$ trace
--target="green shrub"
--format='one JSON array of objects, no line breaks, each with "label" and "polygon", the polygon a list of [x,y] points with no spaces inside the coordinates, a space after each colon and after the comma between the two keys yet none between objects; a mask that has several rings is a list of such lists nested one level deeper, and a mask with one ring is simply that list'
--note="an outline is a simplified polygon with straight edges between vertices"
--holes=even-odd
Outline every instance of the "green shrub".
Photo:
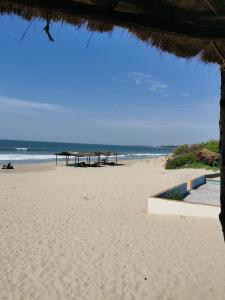
[{"label": "green shrub", "polygon": [[199,150],[203,148],[204,148],[203,144],[195,144],[191,145],[186,144],[182,145],[176,148],[173,153],[173,156],[176,156],[185,154],[198,151]]},{"label": "green shrub", "polygon": [[213,152],[219,153],[219,141],[215,140],[211,140],[205,143],[194,144],[190,145],[186,144],[176,147],[172,155],[175,156],[176,156],[189,153],[192,152],[196,152],[204,148],[205,148]]},{"label": "green shrub", "polygon": [[173,156],[181,155],[182,154],[189,153],[190,151],[190,145],[186,144],[179,146],[176,148],[175,149],[173,153]]},{"label": "green shrub", "polygon": [[166,165],[166,169],[174,169],[179,168],[184,166],[188,166],[189,164],[196,163],[197,161],[197,157],[195,153],[187,153],[176,157],[172,157],[168,159]]},{"label": "green shrub", "polygon": [[218,153],[219,153],[219,141],[215,140],[211,140],[209,141],[204,144],[204,148],[205,148],[213,152]]},{"label": "green shrub", "polygon": [[219,168],[219,163],[214,163],[213,165],[209,166],[208,166],[206,162],[198,160],[198,155],[197,155],[200,150],[206,149],[211,151],[215,153],[219,153],[219,141],[215,140],[211,140],[205,143],[194,144],[190,145],[186,144],[180,146],[175,149],[172,155],[167,161],[166,165],[166,169],[174,169],[183,167],[188,168],[206,168],[215,169],[215,170]]},{"label": "green shrub", "polygon": [[184,166],[184,168],[200,169],[210,170],[214,171],[218,171],[219,169],[219,164],[215,164],[212,166],[205,164],[202,162],[195,162],[197,163],[192,163],[188,165]]},{"label": "green shrub", "polygon": [[201,144],[196,144],[190,145],[190,152],[196,152],[204,148],[204,144],[200,143]]}]

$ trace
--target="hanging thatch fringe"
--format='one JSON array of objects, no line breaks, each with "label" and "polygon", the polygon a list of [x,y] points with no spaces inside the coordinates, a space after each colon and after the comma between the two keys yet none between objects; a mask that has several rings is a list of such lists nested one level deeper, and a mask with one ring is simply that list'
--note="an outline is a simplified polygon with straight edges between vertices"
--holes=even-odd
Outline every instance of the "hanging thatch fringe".
[{"label": "hanging thatch fringe", "polygon": [[210,2],[211,1],[205,0],[204,0],[208,6],[216,16],[220,16],[219,15],[214,7]]},{"label": "hanging thatch fringe", "polygon": [[156,47],[163,51],[175,54],[180,57],[191,58],[197,56],[206,62],[221,63],[221,54],[212,47],[212,41],[222,53],[225,53],[224,45],[225,37],[225,5],[224,0],[213,1],[213,5],[210,0],[153,0],[149,1],[145,0],[125,0],[121,1],[115,0],[78,0],[59,0],[55,1],[45,0],[0,0],[0,13],[11,14],[16,14],[27,20],[31,20],[35,18],[42,18],[48,22],[44,28],[50,41],[53,41],[50,31],[49,25],[51,20],[66,22],[78,27],[85,26],[89,31],[96,32],[111,32],[115,26],[120,26],[126,28],[134,36],[148,44]]},{"label": "hanging thatch fringe", "polygon": [[222,70],[225,70],[225,53],[223,54],[221,50],[219,48],[215,42],[211,42],[216,52],[220,58],[221,59],[220,66]]}]

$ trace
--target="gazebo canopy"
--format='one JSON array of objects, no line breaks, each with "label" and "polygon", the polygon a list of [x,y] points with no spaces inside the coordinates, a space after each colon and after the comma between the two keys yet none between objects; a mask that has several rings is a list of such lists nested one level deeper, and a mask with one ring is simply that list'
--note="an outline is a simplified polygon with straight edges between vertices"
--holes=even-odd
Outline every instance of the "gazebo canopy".
[{"label": "gazebo canopy", "polygon": [[146,43],[155,46],[160,49],[174,54],[180,57],[190,58],[198,55],[204,62],[212,62],[220,64],[224,64],[225,50],[224,44],[225,38],[225,0],[129,0],[55,0],[2,0],[0,3],[0,13],[14,14],[18,15],[25,19],[30,20],[37,18],[42,18],[46,20],[46,27],[44,28],[50,39],[51,39],[50,29],[49,25],[51,20],[69,23],[77,27],[84,26],[90,31],[105,32],[111,32],[115,26],[120,26],[128,29],[129,32]]},{"label": "gazebo canopy", "polygon": [[55,153],[55,155],[60,156],[68,156],[66,157],[72,156],[76,156],[77,154],[77,152],[65,151],[61,151],[63,152]]},{"label": "gazebo canopy", "polygon": [[63,152],[55,153],[55,155],[60,156],[65,156],[70,157],[68,156],[79,157],[94,157],[103,155],[104,156],[112,156],[119,155],[119,153],[109,151],[105,152],[99,152],[101,151],[95,152],[79,152],[65,151],[61,151]]}]

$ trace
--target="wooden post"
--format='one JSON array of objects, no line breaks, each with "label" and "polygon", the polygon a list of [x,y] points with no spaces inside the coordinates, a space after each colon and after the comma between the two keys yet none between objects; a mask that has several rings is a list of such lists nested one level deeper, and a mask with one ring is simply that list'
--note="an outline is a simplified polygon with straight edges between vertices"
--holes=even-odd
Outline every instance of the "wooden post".
[{"label": "wooden post", "polygon": [[222,227],[224,238],[224,242],[225,240],[225,69],[221,69],[221,88],[220,109],[220,153],[221,157],[220,170],[221,177],[220,194],[221,212],[219,216],[219,217]]},{"label": "wooden post", "polygon": [[56,167],[57,165],[57,154],[56,156]]}]

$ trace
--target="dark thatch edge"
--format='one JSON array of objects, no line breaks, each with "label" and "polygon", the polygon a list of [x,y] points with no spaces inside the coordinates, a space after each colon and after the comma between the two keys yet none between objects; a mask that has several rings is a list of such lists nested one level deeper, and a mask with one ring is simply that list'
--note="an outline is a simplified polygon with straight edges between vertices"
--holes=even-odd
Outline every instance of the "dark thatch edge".
[{"label": "dark thatch edge", "polygon": [[[160,0],[156,1],[138,0],[126,0],[122,1],[112,0],[82,0],[78,1],[66,0],[0,0],[0,12],[3,14],[15,14],[27,20],[31,20],[37,18],[41,18],[47,20],[49,25],[49,20],[65,22],[78,27],[85,26],[89,31],[106,32],[111,32],[116,25],[127,29],[133,35],[144,42],[167,52],[172,53],[179,57],[191,58],[197,56],[204,61],[223,64],[225,55],[225,6],[222,0],[215,1],[215,6],[219,15],[215,15],[206,4],[204,0],[199,4],[198,0],[180,1]],[[215,44],[220,53],[215,50]]]}]

